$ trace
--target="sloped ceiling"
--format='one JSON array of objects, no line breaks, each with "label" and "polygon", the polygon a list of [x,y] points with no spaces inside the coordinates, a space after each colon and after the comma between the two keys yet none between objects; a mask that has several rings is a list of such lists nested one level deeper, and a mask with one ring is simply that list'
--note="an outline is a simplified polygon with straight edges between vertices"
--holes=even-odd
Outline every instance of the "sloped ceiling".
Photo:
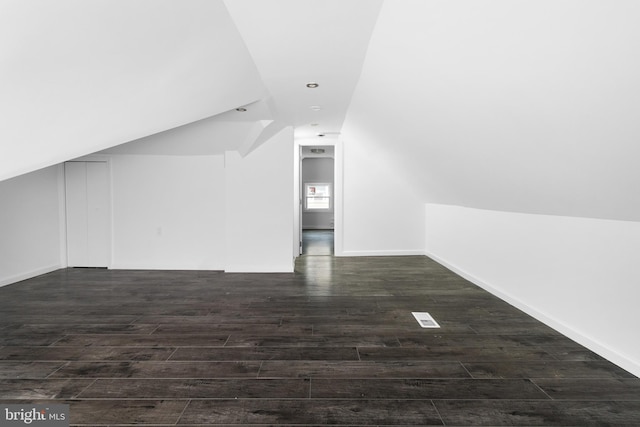
[{"label": "sloped ceiling", "polygon": [[[397,0],[63,0],[3,0],[0,6],[0,180],[138,139],[132,146],[111,148],[127,151],[205,154],[234,148],[245,155],[284,126],[294,126],[296,138],[316,138],[317,133],[342,132],[345,144],[365,144],[363,152],[378,155],[412,186],[421,201],[499,210],[640,221],[640,169],[635,164],[640,155],[640,25],[640,3],[635,0]],[[248,114],[241,118],[235,108],[246,105]],[[304,87],[311,80],[321,84],[316,90]],[[169,139],[189,142],[178,148]]]},{"label": "sloped ceiling", "polygon": [[[0,3],[0,115],[3,121],[0,131],[0,180],[92,153],[192,155],[214,154],[235,149],[244,156],[287,126],[295,127],[296,137],[317,138],[319,134],[338,135],[358,78],[382,0],[68,0],[7,0]],[[314,80],[320,88],[310,89],[305,85]],[[235,110],[239,106],[247,109],[242,114]]]},{"label": "sloped ceiling", "polygon": [[263,100],[246,105],[247,111],[240,112],[235,109],[218,115],[177,127],[103,150],[97,154],[174,155],[220,155],[227,151],[238,151],[244,155],[256,142],[273,120],[263,118],[272,116],[269,108]]},{"label": "sloped ceiling", "polygon": [[630,0],[612,1],[555,0],[551,1],[471,0],[447,1],[402,0],[384,2],[343,130],[345,144],[357,140],[395,164],[396,173],[403,175],[423,201],[508,211],[640,221],[640,102],[640,2]]},{"label": "sloped ceiling", "polygon": [[[225,0],[227,7],[242,36],[268,90],[276,124],[294,126],[296,138],[315,138],[319,134],[335,133],[340,131],[362,68],[370,38],[383,0]],[[311,81],[319,84],[318,88],[310,89],[305,86]]]},{"label": "sloped ceiling", "polygon": [[265,89],[254,63],[223,2],[214,0],[137,0],[133,1],[103,0],[5,0],[0,3],[0,163],[0,180],[54,164],[219,114],[265,98]]}]

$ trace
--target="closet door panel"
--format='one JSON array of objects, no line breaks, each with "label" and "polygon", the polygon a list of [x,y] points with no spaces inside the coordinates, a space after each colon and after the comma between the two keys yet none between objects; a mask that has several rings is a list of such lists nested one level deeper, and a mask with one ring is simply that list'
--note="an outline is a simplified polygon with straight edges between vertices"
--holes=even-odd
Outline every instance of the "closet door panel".
[{"label": "closet door panel", "polygon": [[109,217],[109,198],[108,171],[106,162],[87,162],[87,169],[88,238],[89,267],[107,267],[109,259]]},{"label": "closet door panel", "polygon": [[88,250],[88,226],[86,162],[67,162],[65,166],[66,204],[67,247],[68,265],[72,267],[81,266],[87,266],[89,261]]},{"label": "closet door panel", "polygon": [[109,222],[109,203],[108,168],[106,162],[66,162],[65,167],[67,233],[67,244],[68,266],[73,267],[107,267],[109,262],[110,243]]}]

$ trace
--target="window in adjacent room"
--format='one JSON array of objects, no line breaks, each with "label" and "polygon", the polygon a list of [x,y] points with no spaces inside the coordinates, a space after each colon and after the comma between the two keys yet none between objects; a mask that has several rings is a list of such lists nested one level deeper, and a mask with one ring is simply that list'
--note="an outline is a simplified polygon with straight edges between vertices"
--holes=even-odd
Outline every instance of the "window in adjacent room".
[{"label": "window in adjacent room", "polygon": [[309,211],[330,210],[332,205],[331,202],[331,183],[305,183],[305,210]]}]

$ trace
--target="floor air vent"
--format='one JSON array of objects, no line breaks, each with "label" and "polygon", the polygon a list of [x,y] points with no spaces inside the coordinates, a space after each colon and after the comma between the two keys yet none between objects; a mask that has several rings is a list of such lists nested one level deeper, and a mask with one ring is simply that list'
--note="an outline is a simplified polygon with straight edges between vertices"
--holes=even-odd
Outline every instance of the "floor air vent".
[{"label": "floor air vent", "polygon": [[440,326],[433,318],[429,313],[425,312],[411,312],[422,328],[440,328]]}]

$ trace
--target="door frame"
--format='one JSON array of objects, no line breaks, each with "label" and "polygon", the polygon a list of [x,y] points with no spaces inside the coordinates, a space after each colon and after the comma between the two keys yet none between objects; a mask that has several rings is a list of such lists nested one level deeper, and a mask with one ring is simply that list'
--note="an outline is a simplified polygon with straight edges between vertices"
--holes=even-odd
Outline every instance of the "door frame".
[{"label": "door frame", "polygon": [[293,226],[294,230],[293,249],[294,258],[300,257],[302,238],[302,215],[303,203],[301,190],[302,186],[302,159],[301,152],[303,146],[330,146],[334,147],[334,186],[333,191],[334,213],[334,256],[343,256],[343,163],[343,147],[341,138],[330,138],[326,137],[322,138],[315,138],[294,140],[294,195],[293,199],[294,217],[294,222]]}]

